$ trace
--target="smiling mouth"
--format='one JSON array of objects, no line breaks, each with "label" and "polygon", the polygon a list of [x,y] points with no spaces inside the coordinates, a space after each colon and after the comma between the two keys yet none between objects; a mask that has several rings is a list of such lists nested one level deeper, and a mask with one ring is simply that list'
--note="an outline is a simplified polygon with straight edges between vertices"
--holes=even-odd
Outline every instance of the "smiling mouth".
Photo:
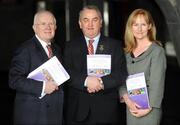
[{"label": "smiling mouth", "polygon": [[88,30],[94,30],[94,28],[88,28]]},{"label": "smiling mouth", "polygon": [[142,33],[135,33],[139,35],[144,34]]}]

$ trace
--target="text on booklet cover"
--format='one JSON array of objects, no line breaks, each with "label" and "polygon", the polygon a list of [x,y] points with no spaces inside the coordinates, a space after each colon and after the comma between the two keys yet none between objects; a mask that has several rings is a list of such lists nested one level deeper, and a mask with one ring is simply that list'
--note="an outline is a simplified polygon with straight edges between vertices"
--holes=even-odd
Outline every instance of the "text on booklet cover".
[{"label": "text on booklet cover", "polygon": [[70,78],[69,74],[68,74],[62,65],[59,61],[55,55],[54,57],[53,57],[44,63],[36,69],[29,74],[27,78],[33,79],[39,81],[53,81],[59,85],[60,85],[66,81]]},{"label": "text on booklet cover", "polygon": [[139,73],[132,75],[128,76],[127,81],[126,79],[126,83],[128,94],[130,99],[134,101],[139,105],[141,106],[141,109],[145,109],[150,107],[149,105],[149,101],[147,89],[146,84],[145,77],[144,73]]},{"label": "text on booklet cover", "polygon": [[94,55],[87,55],[87,74],[91,76],[95,76],[100,77],[108,75],[111,73],[111,55],[96,54]]}]

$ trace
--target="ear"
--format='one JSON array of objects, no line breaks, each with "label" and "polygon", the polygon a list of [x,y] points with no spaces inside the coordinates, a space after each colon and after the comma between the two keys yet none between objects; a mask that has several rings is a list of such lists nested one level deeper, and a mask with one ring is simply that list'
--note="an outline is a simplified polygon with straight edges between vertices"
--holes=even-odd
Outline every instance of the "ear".
[{"label": "ear", "polygon": [[82,28],[81,21],[79,19],[78,24],[79,22],[79,27]]},{"label": "ear", "polygon": [[57,25],[55,25],[55,31],[57,29]]},{"label": "ear", "polygon": [[103,20],[101,18],[100,24],[102,25],[99,27],[102,27]]},{"label": "ear", "polygon": [[32,28],[35,32],[36,29],[36,26],[34,25],[33,24]]},{"label": "ear", "polygon": [[152,24],[149,24],[148,30],[149,28],[149,31],[152,27]]}]

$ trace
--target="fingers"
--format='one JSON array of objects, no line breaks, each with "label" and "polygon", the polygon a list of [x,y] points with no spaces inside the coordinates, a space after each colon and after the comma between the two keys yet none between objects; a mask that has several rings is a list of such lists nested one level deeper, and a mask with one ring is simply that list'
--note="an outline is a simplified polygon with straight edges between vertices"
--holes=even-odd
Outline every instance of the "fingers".
[{"label": "fingers", "polygon": [[87,90],[89,93],[94,93],[104,89],[104,85],[103,84],[102,79],[94,76],[88,76],[87,79],[86,83],[88,84],[86,84]]},{"label": "fingers", "polygon": [[141,109],[141,106],[136,103],[135,104],[136,109]]},{"label": "fingers", "polygon": [[152,108],[148,108],[150,109],[141,109],[133,110],[129,109],[130,113],[134,116],[137,117],[141,117],[147,115],[150,111],[151,113]]},{"label": "fingers", "polygon": [[94,93],[99,91],[105,88],[104,87],[104,86],[100,84],[95,87],[93,88],[88,87],[87,90],[89,93]]},{"label": "fingers", "polygon": [[44,92],[47,94],[50,94],[56,90],[58,90],[58,87],[56,83],[55,82],[47,81],[45,84],[45,88]]}]

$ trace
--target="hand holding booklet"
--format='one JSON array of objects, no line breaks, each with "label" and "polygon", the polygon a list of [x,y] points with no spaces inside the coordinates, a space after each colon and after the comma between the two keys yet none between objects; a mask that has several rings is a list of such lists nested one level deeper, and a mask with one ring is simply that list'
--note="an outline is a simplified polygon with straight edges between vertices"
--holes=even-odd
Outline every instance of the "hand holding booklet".
[{"label": "hand holding booklet", "polygon": [[69,75],[64,68],[55,55],[54,57],[53,57],[44,63],[36,69],[30,73],[29,74],[27,78],[33,79],[39,81],[53,81],[59,85],[60,85],[69,79],[70,77]]},{"label": "hand holding booklet", "polygon": [[141,109],[145,109],[150,108],[148,94],[145,80],[145,76],[144,73],[139,73],[132,75],[128,76],[127,81],[126,79],[126,83],[128,94],[130,99],[134,101],[139,105],[141,106]]},{"label": "hand holding booklet", "polygon": [[100,77],[108,75],[111,73],[111,55],[100,54],[97,54],[93,55],[87,55],[87,74],[91,76],[95,76]]}]

